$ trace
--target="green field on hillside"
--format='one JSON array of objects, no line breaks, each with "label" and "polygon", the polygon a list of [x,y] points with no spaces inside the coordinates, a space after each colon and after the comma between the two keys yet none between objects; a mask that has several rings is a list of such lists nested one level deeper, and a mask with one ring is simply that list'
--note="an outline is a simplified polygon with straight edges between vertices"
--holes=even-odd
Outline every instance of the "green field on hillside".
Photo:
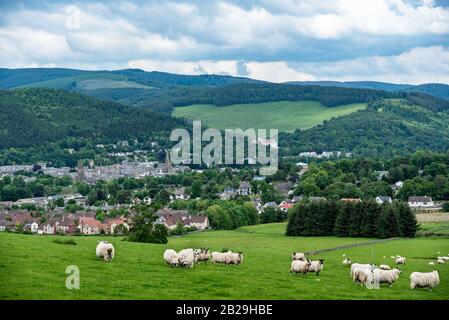
[{"label": "green field on hillside", "polygon": [[[0,233],[0,299],[449,299],[449,264],[431,266],[427,263],[439,253],[449,254],[448,238],[422,238],[397,240],[384,243],[324,253],[310,258],[325,258],[324,269],[318,278],[312,273],[305,275],[293,275],[289,273],[291,252],[312,250],[332,247],[344,244],[367,241],[367,239],[320,237],[315,238],[287,237],[283,235],[285,224],[268,224],[241,228],[234,231],[212,231],[195,233],[179,238],[171,238],[167,245],[131,243],[112,237],[59,237],[59,239],[74,239],[78,245],[57,244],[52,241],[59,236],[43,236]],[[344,255],[359,263],[392,264],[391,255],[401,255],[407,257],[407,264],[401,268],[403,273],[391,289],[384,284],[379,290],[370,290],[353,284],[349,276],[349,269],[341,264]],[[215,265],[210,263],[195,265],[193,269],[173,268],[166,265],[161,257],[166,248],[180,249],[189,247],[208,247],[212,250],[221,250],[225,248],[244,251],[244,262],[238,266]],[[412,271],[426,272],[439,269],[441,284],[430,293],[425,289],[409,290],[409,276]],[[116,247],[116,258],[110,263],[103,262],[94,255],[98,239],[109,239]],[[80,290],[69,290],[65,288],[66,275],[65,270],[68,265],[77,265],[80,269]]]},{"label": "green field on hillside", "polygon": [[172,114],[176,117],[182,117],[194,120],[200,120],[211,127],[220,129],[233,128],[239,128],[243,129],[252,128],[257,128],[276,129],[289,132],[299,129],[303,129],[310,128],[332,118],[348,114],[366,108],[366,104],[356,104],[344,105],[336,107],[325,107],[320,102],[306,101],[282,101],[278,102],[274,102],[251,104],[239,104],[222,107],[211,105],[194,105],[183,107],[177,107]]}]

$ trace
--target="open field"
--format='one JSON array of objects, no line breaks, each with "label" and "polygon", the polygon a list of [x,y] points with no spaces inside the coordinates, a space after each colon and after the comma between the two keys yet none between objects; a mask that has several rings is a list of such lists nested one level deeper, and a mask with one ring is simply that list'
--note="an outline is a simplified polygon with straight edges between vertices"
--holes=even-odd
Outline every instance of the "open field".
[{"label": "open field", "polygon": [[304,129],[313,127],[331,118],[349,114],[358,110],[366,108],[366,104],[356,104],[344,105],[336,107],[326,107],[318,102],[308,101],[282,101],[276,102],[250,104],[239,104],[222,107],[218,107],[214,105],[194,105],[183,107],[177,107],[172,114],[176,117],[183,117],[194,120],[201,120],[209,126],[217,129],[236,128],[246,129],[249,128],[256,128],[276,129],[289,132],[299,129]]},{"label": "open field", "polygon": [[[324,237],[313,238],[289,237],[282,235],[286,224],[271,224],[240,228],[234,231],[213,231],[193,233],[181,238],[172,238],[167,245],[146,244],[125,242],[118,238],[107,238],[116,246],[116,256],[113,262],[106,263],[96,258],[95,249],[99,237],[62,237],[66,239],[75,239],[77,246],[53,243],[55,236],[40,236],[0,233],[0,299],[449,299],[449,264],[428,266],[430,259],[436,257],[438,252],[449,254],[449,240],[445,238],[430,238],[402,239],[379,244],[323,253],[315,257],[325,259],[325,266],[319,278],[312,273],[305,276],[289,274],[291,252],[321,249],[351,243],[369,241],[365,239]],[[355,262],[392,263],[390,256],[399,254],[407,258],[407,264],[402,268],[404,272],[391,289],[384,285],[380,290],[369,290],[353,284],[349,276],[349,269],[341,265],[343,252]],[[212,251],[227,248],[244,251],[244,262],[238,266],[214,265],[210,263],[195,265],[194,269],[172,268],[163,263],[162,254],[166,247],[178,249],[189,247],[209,247]],[[441,285],[431,292],[424,289],[409,290],[409,276],[412,271],[431,271],[433,268],[440,271]],[[65,285],[65,270],[68,265],[77,265],[80,269],[82,287],[78,290],[66,290]]]}]

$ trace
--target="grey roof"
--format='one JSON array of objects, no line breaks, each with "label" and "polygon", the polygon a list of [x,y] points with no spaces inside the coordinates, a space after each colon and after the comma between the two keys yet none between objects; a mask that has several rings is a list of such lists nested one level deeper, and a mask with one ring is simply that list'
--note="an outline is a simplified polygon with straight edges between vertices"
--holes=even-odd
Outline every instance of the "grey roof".
[{"label": "grey roof", "polygon": [[421,202],[425,203],[433,201],[431,197],[423,196],[410,196],[408,200],[408,202]]}]

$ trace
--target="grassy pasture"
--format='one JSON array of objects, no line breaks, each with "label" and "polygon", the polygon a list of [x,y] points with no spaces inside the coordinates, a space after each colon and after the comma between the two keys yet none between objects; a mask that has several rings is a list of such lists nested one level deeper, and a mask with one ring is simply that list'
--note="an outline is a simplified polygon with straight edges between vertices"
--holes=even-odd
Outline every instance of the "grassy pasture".
[{"label": "grassy pasture", "polygon": [[[0,299],[449,299],[449,264],[429,266],[428,262],[439,254],[449,254],[449,240],[445,238],[422,238],[397,240],[379,244],[324,253],[313,257],[325,259],[325,266],[319,278],[311,273],[306,276],[289,274],[291,251],[307,251],[332,247],[350,243],[369,241],[368,239],[321,237],[316,238],[288,237],[283,235],[285,224],[269,224],[241,228],[233,231],[213,231],[194,233],[178,238],[171,238],[167,245],[146,244],[124,242],[121,238],[105,237],[116,246],[116,256],[113,262],[106,263],[96,258],[95,249],[99,237],[74,237],[40,236],[0,233]],[[391,255],[401,255],[407,257],[407,265],[401,268],[403,273],[391,289],[385,286],[378,290],[369,290],[353,284],[349,276],[349,269],[341,264],[344,254],[355,262],[380,264],[385,263],[392,265]],[[193,269],[171,268],[163,263],[162,254],[166,248],[182,249],[188,247],[209,247],[212,251],[227,248],[244,251],[244,262],[238,266],[214,265],[210,263],[195,265]],[[431,292],[421,289],[409,290],[409,276],[412,271],[425,271],[440,270],[441,285]],[[65,289],[65,270],[68,265],[77,265],[80,269],[81,287],[78,291]],[[76,246],[52,242],[56,238],[76,241]]]},{"label": "grassy pasture", "polygon": [[200,120],[211,127],[220,129],[233,128],[242,128],[240,129],[254,128],[279,129],[277,130],[289,132],[299,129],[304,129],[313,127],[331,118],[349,114],[358,110],[366,108],[366,104],[353,104],[334,107],[326,107],[318,102],[308,101],[281,101],[279,102],[274,102],[251,104],[239,104],[222,107],[218,107],[214,105],[194,105],[183,107],[177,107],[172,114],[176,117],[182,117],[194,120]]}]

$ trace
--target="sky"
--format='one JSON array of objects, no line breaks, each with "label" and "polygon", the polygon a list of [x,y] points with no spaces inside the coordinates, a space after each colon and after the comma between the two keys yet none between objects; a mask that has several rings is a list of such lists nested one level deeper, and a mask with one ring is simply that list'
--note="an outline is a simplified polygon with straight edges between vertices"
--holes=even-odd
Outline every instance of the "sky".
[{"label": "sky", "polygon": [[186,74],[222,74],[248,77],[275,82],[331,80],[342,81],[355,81],[366,80],[416,84],[434,82],[449,83],[449,0],[253,0],[117,1],[12,1],[0,0],[0,68],[63,67],[93,70],[136,68]]}]

